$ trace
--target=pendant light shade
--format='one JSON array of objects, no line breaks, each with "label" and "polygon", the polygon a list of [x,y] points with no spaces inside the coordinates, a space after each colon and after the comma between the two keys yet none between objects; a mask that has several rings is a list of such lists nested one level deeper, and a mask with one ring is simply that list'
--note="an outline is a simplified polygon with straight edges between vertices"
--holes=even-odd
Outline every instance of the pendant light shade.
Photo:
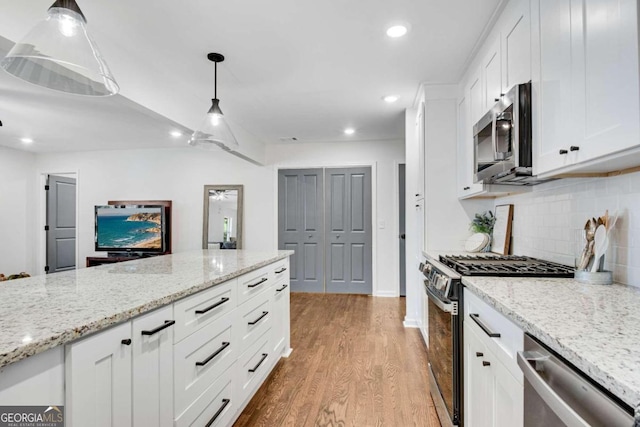
[{"label": "pendant light shade", "polygon": [[212,104],[202,124],[193,134],[189,141],[190,146],[199,143],[213,143],[220,146],[225,149],[229,150],[234,147],[238,147],[239,145],[226,119],[219,106],[220,101],[217,97],[217,63],[224,61],[224,56],[216,53],[211,53],[206,57],[215,64],[214,75],[214,99],[212,99]]},{"label": "pendant light shade", "polygon": [[95,43],[87,32],[86,25],[86,18],[74,0],[58,0],[49,8],[47,18],[40,22],[21,40],[15,45],[0,63],[1,67],[9,73],[25,81],[62,92],[91,96],[108,96],[118,94],[119,87]]}]

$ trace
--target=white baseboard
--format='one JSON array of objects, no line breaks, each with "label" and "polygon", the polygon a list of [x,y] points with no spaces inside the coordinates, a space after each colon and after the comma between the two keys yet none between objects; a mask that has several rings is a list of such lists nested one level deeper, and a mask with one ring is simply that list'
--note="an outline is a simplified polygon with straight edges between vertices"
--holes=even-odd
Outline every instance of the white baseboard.
[{"label": "white baseboard", "polygon": [[379,291],[374,294],[375,297],[384,297],[389,298],[398,297],[397,293],[394,291]]},{"label": "white baseboard", "polygon": [[420,331],[424,342],[428,349],[429,344],[428,342],[428,338],[425,332],[424,328],[420,327]]},{"label": "white baseboard", "polygon": [[420,321],[419,323],[418,319],[412,319],[405,317],[405,319],[403,322],[404,327],[407,328],[419,328],[420,326]]},{"label": "white baseboard", "polygon": [[291,348],[289,348],[282,353],[282,357],[288,358],[292,353],[293,349]]}]

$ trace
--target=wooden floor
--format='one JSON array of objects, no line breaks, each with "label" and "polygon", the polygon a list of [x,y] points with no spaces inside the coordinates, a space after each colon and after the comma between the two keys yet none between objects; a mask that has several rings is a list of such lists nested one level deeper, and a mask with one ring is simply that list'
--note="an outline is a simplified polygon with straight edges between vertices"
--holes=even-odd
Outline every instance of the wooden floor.
[{"label": "wooden floor", "polygon": [[281,359],[271,375],[255,395],[234,426],[333,426],[378,426],[403,427],[407,426],[440,427],[429,391],[426,350],[418,329],[405,329],[402,324],[404,316],[404,298],[375,298],[367,296],[293,293],[291,297],[291,345],[294,351],[290,357]]}]

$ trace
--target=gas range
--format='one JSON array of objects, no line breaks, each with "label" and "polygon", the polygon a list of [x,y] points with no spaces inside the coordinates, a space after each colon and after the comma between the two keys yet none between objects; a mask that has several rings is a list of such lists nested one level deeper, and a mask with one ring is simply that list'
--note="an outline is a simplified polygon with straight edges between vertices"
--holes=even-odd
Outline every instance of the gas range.
[{"label": "gas range", "polygon": [[564,265],[534,258],[522,256],[478,255],[440,255],[439,259],[441,263],[454,270],[462,276],[486,276],[509,277],[529,277],[570,278],[574,277],[574,268]]}]

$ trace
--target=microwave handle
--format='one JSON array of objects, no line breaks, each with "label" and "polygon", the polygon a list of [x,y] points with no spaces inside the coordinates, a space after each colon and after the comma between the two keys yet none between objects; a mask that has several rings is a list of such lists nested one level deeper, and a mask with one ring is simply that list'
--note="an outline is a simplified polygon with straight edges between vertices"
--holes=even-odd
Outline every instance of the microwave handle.
[{"label": "microwave handle", "polygon": [[497,119],[498,113],[494,111],[492,113],[492,120],[491,131],[492,137],[491,142],[492,140],[493,155],[494,161],[498,161],[498,154],[497,131]]}]

